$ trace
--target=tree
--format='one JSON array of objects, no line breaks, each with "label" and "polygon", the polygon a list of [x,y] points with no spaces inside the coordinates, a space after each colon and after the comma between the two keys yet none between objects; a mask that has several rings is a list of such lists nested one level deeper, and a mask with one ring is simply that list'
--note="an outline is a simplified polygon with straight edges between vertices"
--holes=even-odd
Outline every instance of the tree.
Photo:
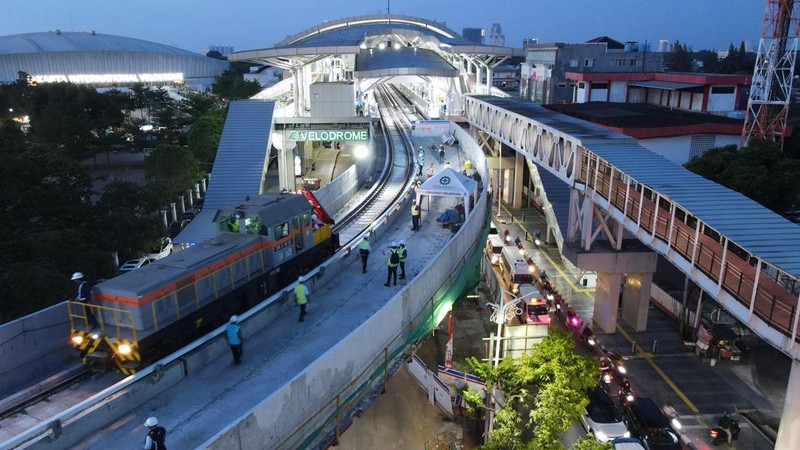
[{"label": "tree", "polygon": [[221,137],[224,121],[219,115],[211,114],[199,117],[192,125],[188,135],[188,142],[189,148],[197,160],[202,164],[206,164],[210,166],[214,161]]},{"label": "tree", "polygon": [[215,82],[212,87],[212,92],[216,95],[224,99],[229,100],[248,98],[256,94],[262,90],[261,85],[256,81],[245,80],[242,74],[233,71],[229,69],[221,75],[217,77]]},{"label": "tree", "polygon": [[[499,385],[503,391],[506,402],[497,414],[496,429],[491,433],[489,443],[482,448],[496,449],[516,448],[555,449],[560,448],[559,435],[569,427],[571,422],[579,418],[583,408],[588,403],[584,390],[596,384],[596,376],[599,370],[599,364],[596,358],[579,355],[573,352],[574,343],[571,337],[562,332],[554,331],[527,354],[517,359],[505,358],[496,367],[469,357],[467,363],[475,374],[486,381],[487,386]],[[522,442],[522,429],[533,428],[533,436],[529,443]]]},{"label": "tree", "polygon": [[210,95],[202,93],[194,93],[188,95],[181,105],[181,108],[183,112],[189,115],[189,122],[192,123],[201,117],[208,115],[214,115],[222,117],[222,112],[218,99]]},{"label": "tree", "polygon": [[201,179],[204,175],[200,168],[199,163],[190,150],[174,145],[160,144],[152,154],[145,159],[145,173],[148,181],[147,188],[151,196],[157,204],[163,205],[186,193],[187,189],[192,189],[197,181]]},{"label": "tree", "polygon": [[766,207],[780,213],[791,206],[793,201],[800,195],[800,185],[797,181],[800,177],[800,161],[791,158],[781,151],[774,142],[761,139],[752,139],[745,148],[739,149],[733,146],[711,149],[701,156],[693,159],[685,164],[686,168],[724,186],[737,191]]},{"label": "tree", "polygon": [[600,442],[595,439],[591,436],[588,436],[577,441],[576,441],[571,450],[612,450],[612,446],[611,442]]},{"label": "tree", "polygon": [[116,249],[119,253],[120,260],[125,260],[141,256],[142,250],[157,246],[160,239],[167,232],[154,212],[156,208],[148,202],[148,196],[146,188],[127,181],[115,181],[108,185],[96,206],[101,220],[99,227],[105,248]]},{"label": "tree", "polygon": [[689,48],[678,41],[676,41],[671,52],[666,55],[666,63],[668,71],[677,72],[688,72],[692,71],[693,65],[693,59]]}]

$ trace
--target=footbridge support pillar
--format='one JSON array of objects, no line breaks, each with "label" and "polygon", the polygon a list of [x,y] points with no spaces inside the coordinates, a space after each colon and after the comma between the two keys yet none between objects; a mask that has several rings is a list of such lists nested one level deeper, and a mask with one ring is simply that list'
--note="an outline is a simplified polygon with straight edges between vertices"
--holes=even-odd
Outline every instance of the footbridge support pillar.
[{"label": "footbridge support pillar", "polygon": [[775,450],[792,450],[800,448],[800,362],[793,359],[788,383],[781,420],[776,441]]},{"label": "footbridge support pillar", "polygon": [[646,331],[652,276],[656,269],[657,254],[637,240],[622,240],[621,250],[615,250],[605,241],[595,241],[589,251],[585,251],[578,243],[565,243],[562,250],[563,255],[577,267],[597,272],[593,320],[604,333],[615,333],[620,299],[623,304],[623,319],[637,332]]}]

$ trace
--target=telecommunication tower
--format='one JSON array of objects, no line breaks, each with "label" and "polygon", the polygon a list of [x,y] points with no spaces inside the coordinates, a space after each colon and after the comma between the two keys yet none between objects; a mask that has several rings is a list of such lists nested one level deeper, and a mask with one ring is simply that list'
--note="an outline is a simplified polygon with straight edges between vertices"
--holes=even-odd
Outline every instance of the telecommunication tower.
[{"label": "telecommunication tower", "polygon": [[789,105],[792,95],[792,85],[800,28],[800,0],[767,0],[767,4],[749,96],[740,145],[745,146],[750,138],[756,137],[775,140],[782,149],[788,130],[788,119]]}]

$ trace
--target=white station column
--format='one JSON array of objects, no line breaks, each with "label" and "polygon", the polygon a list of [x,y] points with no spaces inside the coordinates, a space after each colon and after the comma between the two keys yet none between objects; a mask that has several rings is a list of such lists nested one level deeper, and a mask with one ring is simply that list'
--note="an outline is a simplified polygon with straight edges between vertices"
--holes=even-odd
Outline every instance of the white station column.
[{"label": "white station column", "polygon": [[800,362],[793,359],[788,383],[781,420],[776,441],[775,450],[793,450],[800,449]]}]

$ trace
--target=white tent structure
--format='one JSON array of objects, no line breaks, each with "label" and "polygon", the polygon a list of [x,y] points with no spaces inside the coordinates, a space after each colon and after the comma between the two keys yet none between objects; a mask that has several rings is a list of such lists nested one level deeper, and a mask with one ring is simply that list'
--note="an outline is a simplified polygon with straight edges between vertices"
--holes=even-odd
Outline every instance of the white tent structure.
[{"label": "white tent structure", "polygon": [[465,212],[465,216],[469,216],[469,196],[474,193],[477,199],[477,189],[478,185],[476,181],[448,167],[435,174],[416,189],[416,201],[419,206],[422,195],[434,196],[455,197],[459,197],[463,198]]}]

